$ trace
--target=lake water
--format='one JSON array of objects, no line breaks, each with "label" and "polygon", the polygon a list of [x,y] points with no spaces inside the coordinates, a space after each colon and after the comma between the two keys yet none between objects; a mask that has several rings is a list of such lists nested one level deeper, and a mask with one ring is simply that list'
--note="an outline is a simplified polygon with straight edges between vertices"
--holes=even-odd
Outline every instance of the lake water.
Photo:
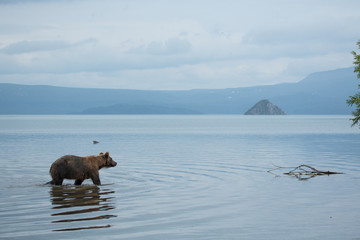
[{"label": "lake water", "polygon": [[[215,239],[360,239],[360,130],[356,127],[351,128],[350,116],[261,116],[209,115],[179,116],[158,115],[128,116],[0,116],[0,201],[0,239]],[[107,151],[118,164],[115,168],[100,169],[101,186],[95,186],[87,179],[82,186],[74,186],[72,181],[67,180],[63,186],[43,185],[51,179],[48,172],[52,162],[61,156],[69,154],[82,156],[99,154]],[[320,170],[341,172],[345,174],[312,177],[306,180],[283,174],[291,169],[278,169],[271,173],[267,172],[276,166],[295,167],[301,164],[307,164]],[[98,140],[99,144],[93,144],[93,140]]]}]

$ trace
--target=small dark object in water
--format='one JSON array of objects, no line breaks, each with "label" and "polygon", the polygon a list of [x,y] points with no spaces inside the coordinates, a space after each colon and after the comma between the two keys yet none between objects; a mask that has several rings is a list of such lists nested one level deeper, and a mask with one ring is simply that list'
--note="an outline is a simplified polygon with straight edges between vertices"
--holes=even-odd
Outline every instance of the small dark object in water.
[{"label": "small dark object in water", "polygon": [[303,164],[296,167],[283,167],[276,166],[276,168],[268,171],[268,172],[277,176],[280,176],[274,173],[273,172],[273,171],[286,168],[290,169],[292,168],[292,170],[288,172],[282,174],[294,176],[300,180],[307,180],[316,176],[326,175],[339,174],[343,174],[342,172],[322,171],[320,171],[308,165]]},{"label": "small dark object in water", "polygon": [[93,144],[98,144],[99,142],[95,140],[94,139]]}]

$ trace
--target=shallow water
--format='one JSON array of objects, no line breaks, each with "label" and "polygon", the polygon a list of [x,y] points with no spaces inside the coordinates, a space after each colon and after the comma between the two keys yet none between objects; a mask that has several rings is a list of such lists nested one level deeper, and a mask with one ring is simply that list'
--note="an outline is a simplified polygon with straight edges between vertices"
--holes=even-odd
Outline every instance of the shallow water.
[{"label": "shallow water", "polygon": [[[0,239],[198,239],[359,239],[360,195],[360,147],[360,129],[350,127],[349,116],[215,116],[0,116],[0,160],[2,164],[0,171]],[[51,163],[62,155],[70,154],[84,156],[107,152],[119,163],[115,168],[100,169],[101,186],[94,186],[89,179],[81,186],[75,186],[68,179],[62,187],[45,185],[50,179],[48,172]],[[304,181],[282,174],[289,169],[279,169],[272,174],[266,172],[276,165],[288,167],[308,164],[320,170],[343,172],[344,174],[314,177]],[[93,145],[92,140],[96,140],[100,143]]]}]

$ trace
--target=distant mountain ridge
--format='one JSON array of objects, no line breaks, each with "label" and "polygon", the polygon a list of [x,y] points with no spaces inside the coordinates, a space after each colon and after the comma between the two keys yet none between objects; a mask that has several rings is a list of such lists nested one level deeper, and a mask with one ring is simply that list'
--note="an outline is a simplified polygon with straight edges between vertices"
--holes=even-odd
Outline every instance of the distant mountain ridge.
[{"label": "distant mountain ridge", "polygon": [[346,99],[357,91],[358,81],[352,67],[323,72],[313,73],[298,83],[286,83],[274,85],[223,89],[214,89],[171,91],[138,90],[108,89],[71,88],[61,87],[24,85],[0,83],[0,114],[243,114],[258,101],[262,99],[267,99],[284,110],[288,114],[351,114],[351,108],[347,106]]},{"label": "distant mountain ridge", "polygon": [[86,109],[82,112],[80,113],[85,114],[198,114],[200,113],[193,110],[182,108],[175,108],[158,106],[150,105],[133,105],[115,104],[117,105],[113,105],[104,107],[98,107]]}]

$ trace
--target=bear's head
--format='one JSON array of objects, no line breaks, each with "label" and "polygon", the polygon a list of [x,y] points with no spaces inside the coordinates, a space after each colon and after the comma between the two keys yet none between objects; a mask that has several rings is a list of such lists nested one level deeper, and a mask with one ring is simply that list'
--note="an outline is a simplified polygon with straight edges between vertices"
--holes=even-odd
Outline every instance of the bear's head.
[{"label": "bear's head", "polygon": [[100,156],[105,159],[105,166],[103,167],[115,167],[117,164],[117,162],[116,162],[110,157],[109,152],[106,152],[105,154],[101,152],[99,155]]}]

